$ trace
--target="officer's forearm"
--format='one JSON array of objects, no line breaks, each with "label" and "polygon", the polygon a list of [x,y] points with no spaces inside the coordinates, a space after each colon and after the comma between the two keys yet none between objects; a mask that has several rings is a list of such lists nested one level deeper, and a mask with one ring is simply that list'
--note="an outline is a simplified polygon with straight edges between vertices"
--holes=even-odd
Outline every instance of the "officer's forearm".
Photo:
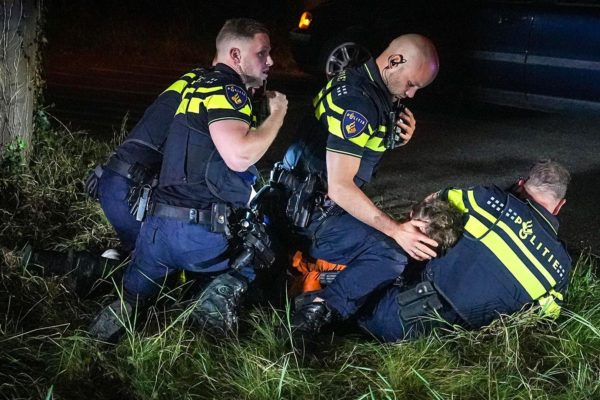
[{"label": "officer's forearm", "polygon": [[351,215],[362,222],[376,229],[390,237],[397,223],[374,204],[359,187],[352,183],[342,184],[330,184],[328,190],[328,196],[339,206]]},{"label": "officer's forearm", "polygon": [[276,137],[283,124],[285,112],[275,112],[270,114],[258,128],[249,131],[246,140],[244,151],[246,157],[250,165],[252,165],[259,161],[266,152]]}]

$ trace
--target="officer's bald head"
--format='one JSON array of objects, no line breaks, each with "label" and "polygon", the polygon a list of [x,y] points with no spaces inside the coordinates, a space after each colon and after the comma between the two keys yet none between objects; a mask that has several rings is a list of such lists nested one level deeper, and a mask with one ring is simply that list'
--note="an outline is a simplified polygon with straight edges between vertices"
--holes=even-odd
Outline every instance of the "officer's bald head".
[{"label": "officer's bald head", "polygon": [[429,85],[436,78],[439,68],[439,59],[436,48],[428,38],[418,34],[407,34],[398,37],[392,41],[376,60],[378,66],[382,77],[391,94],[398,98],[413,97],[417,90]]},{"label": "officer's bald head", "polygon": [[395,54],[405,54],[405,57],[414,56],[419,58],[421,62],[425,62],[434,65],[436,70],[439,68],[439,60],[436,48],[430,40],[424,36],[417,34],[405,34],[394,39],[382,53],[386,58]]},{"label": "officer's bald head", "polygon": [[217,58],[222,57],[229,52],[230,48],[240,42],[252,40],[256,34],[264,34],[269,35],[269,31],[265,25],[253,19],[245,18],[228,19],[217,35],[216,40]]}]

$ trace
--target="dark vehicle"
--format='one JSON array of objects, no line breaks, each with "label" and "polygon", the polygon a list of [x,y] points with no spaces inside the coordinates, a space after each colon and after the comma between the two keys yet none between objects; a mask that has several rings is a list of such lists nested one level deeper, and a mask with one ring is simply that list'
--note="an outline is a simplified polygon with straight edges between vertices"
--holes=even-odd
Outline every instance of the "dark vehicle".
[{"label": "dark vehicle", "polygon": [[390,40],[403,33],[421,33],[431,38],[439,49],[442,69],[434,85],[438,88],[452,88],[453,95],[460,93],[485,102],[532,109],[561,110],[600,111],[600,0],[495,0],[487,0],[455,2],[441,0],[333,1],[320,2],[303,13],[299,25],[289,33],[294,57],[300,67],[311,73],[332,75],[346,67],[360,62],[371,54],[377,55]]}]

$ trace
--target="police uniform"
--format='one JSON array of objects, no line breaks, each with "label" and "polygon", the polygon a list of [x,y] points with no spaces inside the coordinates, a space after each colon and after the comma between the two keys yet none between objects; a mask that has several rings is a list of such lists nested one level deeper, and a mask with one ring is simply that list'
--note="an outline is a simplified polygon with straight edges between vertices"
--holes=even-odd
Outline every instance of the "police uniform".
[{"label": "police uniform", "polygon": [[[326,185],[326,151],[343,154],[360,159],[360,165],[354,181],[360,188],[370,182],[386,149],[384,142],[389,115],[393,107],[393,99],[381,77],[376,62],[372,59],[357,68],[344,71],[328,82],[312,102],[316,113],[303,124],[305,136],[300,142],[293,145],[286,154],[283,164],[296,174],[317,173],[322,181]],[[345,317],[352,315],[366,300],[370,293],[393,282],[402,272],[407,261],[406,255],[393,239],[344,212],[330,201],[326,201],[313,212],[305,233],[311,243],[309,251],[312,257],[348,266],[336,279],[335,284],[328,287],[322,295],[328,305]]]},{"label": "police uniform", "polygon": [[98,197],[102,208],[107,218],[115,230],[125,251],[131,251],[137,238],[141,224],[130,212],[130,203],[129,198],[134,187],[144,184],[150,184],[154,176],[158,175],[160,170],[163,156],[162,149],[165,142],[170,124],[181,100],[181,96],[186,87],[203,73],[203,69],[195,69],[181,77],[164,91],[145,112],[142,118],[121,145],[117,148],[103,167],[102,173],[98,181]]},{"label": "police uniform", "polygon": [[[252,187],[258,173],[254,166],[242,174],[229,169],[213,143],[209,130],[210,123],[221,120],[238,120],[250,125],[252,121],[252,105],[240,76],[226,64],[217,64],[212,71],[205,74],[187,88],[171,125],[164,149],[164,157],[158,186],[153,195],[153,208],[143,224],[136,246],[134,257],[124,276],[124,287],[129,293],[143,297],[154,295],[162,285],[164,278],[176,269],[203,273],[225,271],[228,267],[230,247],[226,235],[211,228],[212,211],[218,204],[234,209],[246,206],[250,198]],[[247,277],[251,279],[253,271],[246,271]],[[220,221],[223,226],[228,221]]]},{"label": "police uniform", "polygon": [[[450,189],[441,195],[467,215],[465,231],[459,242],[442,257],[431,260],[425,269],[424,278],[431,283],[442,304],[440,311],[445,320],[475,329],[488,324],[500,314],[512,314],[527,304],[538,303],[544,314],[555,317],[560,313],[560,307],[568,282],[571,260],[564,245],[557,237],[558,219],[544,208],[531,200],[522,200],[496,187],[479,186],[468,190]],[[370,312],[360,318],[360,322],[364,329],[383,340],[390,341],[408,338],[419,334],[423,327],[421,318],[408,319],[403,316],[403,306],[398,303],[399,294],[406,288],[394,287],[386,292]]]}]

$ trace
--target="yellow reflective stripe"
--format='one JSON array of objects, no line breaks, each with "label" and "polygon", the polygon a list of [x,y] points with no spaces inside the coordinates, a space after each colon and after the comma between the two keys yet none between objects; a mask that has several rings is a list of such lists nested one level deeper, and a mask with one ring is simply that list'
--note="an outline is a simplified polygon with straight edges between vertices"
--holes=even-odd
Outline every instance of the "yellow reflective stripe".
[{"label": "yellow reflective stripe", "polygon": [[496,232],[491,231],[480,240],[504,265],[508,270],[517,280],[529,295],[532,299],[536,299],[546,293],[546,289],[529,269],[521,260],[517,254],[508,245]]},{"label": "yellow reflective stripe", "polygon": [[494,224],[497,220],[494,216],[479,206],[476,201],[474,197],[474,191],[471,190],[467,192],[467,194],[468,200],[473,210],[488,220]]},{"label": "yellow reflective stripe", "polygon": [[315,115],[317,119],[321,119],[320,118],[325,111],[325,108],[322,102],[318,106],[315,111]]},{"label": "yellow reflective stripe", "polygon": [[344,112],[344,110],[338,106],[333,103],[331,92],[327,94],[326,98],[328,105],[330,109],[338,114],[342,115]]},{"label": "yellow reflective stripe", "polygon": [[317,103],[319,103],[321,99],[321,92],[316,96],[315,97],[312,102],[313,107],[316,107]]},{"label": "yellow reflective stripe", "polygon": [[185,112],[198,113],[200,112],[200,106],[203,102],[203,100],[197,97],[193,97],[189,100],[189,104]]},{"label": "yellow reflective stripe", "polygon": [[387,126],[385,125],[381,125],[378,127],[378,131],[384,133],[388,132],[387,131]]},{"label": "yellow reflective stripe", "polygon": [[377,137],[371,137],[371,138],[367,143],[365,147],[369,149],[374,151],[381,152],[386,151],[385,146],[383,146],[383,138]]},{"label": "yellow reflective stripe", "polygon": [[359,146],[364,148],[368,141],[369,141],[370,137],[368,133],[362,133],[357,137],[349,139],[346,139],[358,145]]},{"label": "yellow reflective stripe", "polygon": [[[167,92],[168,91],[174,91],[180,93],[192,82],[184,79],[179,79],[166,89],[163,93]],[[184,77],[188,77],[192,79],[192,81],[198,77],[198,75],[194,73],[190,72],[182,76]]]},{"label": "yellow reflective stripe", "polygon": [[370,138],[369,134],[365,132],[354,138],[348,139],[343,136],[341,126],[341,121],[333,116],[327,115],[327,123],[328,131],[332,134],[343,139],[351,142],[356,144],[361,147],[365,147],[366,144]]},{"label": "yellow reflective stripe", "polygon": [[222,93],[217,95],[214,95],[207,98],[207,102],[206,106],[207,110],[210,109],[219,109],[234,110],[233,106]]},{"label": "yellow reflective stripe", "polygon": [[549,292],[551,295],[558,299],[562,301],[563,299],[563,295],[559,292],[558,292],[553,289],[552,288]]},{"label": "yellow reflective stripe", "polygon": [[469,215],[468,219],[465,225],[465,230],[477,239],[481,238],[484,235],[489,231],[489,228],[475,217],[474,215]]},{"label": "yellow reflective stripe", "polygon": [[316,108],[317,103],[322,100],[323,97],[325,93],[327,93],[330,88],[331,88],[332,84],[333,81],[329,81],[324,89],[323,89],[314,97],[312,103],[314,108],[315,106]]},{"label": "yellow reflective stripe", "polygon": [[179,80],[175,82],[164,91],[163,93],[170,91],[174,91],[178,93],[180,93],[186,88],[189,83],[185,80]]},{"label": "yellow reflective stripe", "polygon": [[458,189],[451,189],[447,191],[448,202],[456,208],[463,213],[469,212],[468,211],[468,209],[464,203],[463,198],[463,191]]},{"label": "yellow reflective stripe", "polygon": [[555,319],[559,317],[561,311],[561,307],[556,301],[554,297],[550,293],[549,295],[542,297],[537,301],[540,307],[541,315],[545,317],[549,317]]},{"label": "yellow reflective stripe", "polygon": [[185,113],[187,109],[187,107],[189,103],[189,99],[184,98],[179,105],[177,110],[175,115]]},{"label": "yellow reflective stripe", "polygon": [[339,138],[344,138],[341,129],[341,121],[338,119],[334,117],[328,115],[326,118],[327,122],[328,131],[336,136],[341,137]]},{"label": "yellow reflective stripe", "polygon": [[[527,258],[544,277],[551,286],[555,286],[556,282],[552,276],[548,271],[531,252],[523,242],[506,223],[502,221],[498,221],[497,226],[509,236],[512,241],[523,253]],[[474,210],[488,219],[490,222],[494,223],[498,220],[488,213],[479,206],[474,199],[473,192],[469,190],[469,200]]]},{"label": "yellow reflective stripe", "polygon": [[223,89],[223,86],[216,86],[214,87],[199,87],[195,89],[196,92],[201,93],[210,93],[218,91]]}]

